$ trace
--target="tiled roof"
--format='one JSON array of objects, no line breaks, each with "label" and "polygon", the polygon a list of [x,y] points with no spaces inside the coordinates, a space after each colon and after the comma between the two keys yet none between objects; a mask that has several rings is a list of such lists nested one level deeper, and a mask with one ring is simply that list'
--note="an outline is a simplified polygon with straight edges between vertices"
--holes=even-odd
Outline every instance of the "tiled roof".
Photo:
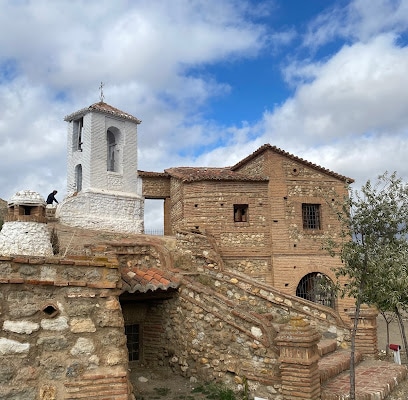
[{"label": "tiled roof", "polygon": [[170,168],[165,170],[169,175],[182,180],[183,182],[187,182],[208,180],[231,181],[267,181],[269,178],[265,176],[251,176],[242,174],[238,172],[232,171],[231,168],[220,168],[198,167],[178,167],[176,168]]},{"label": "tiled roof", "polygon": [[121,273],[123,285],[123,289],[130,293],[138,292],[145,293],[148,291],[155,291],[159,289],[163,290],[174,289],[178,288],[180,284],[180,279],[175,275],[169,271],[164,271],[157,268],[149,268],[127,267],[121,269]]},{"label": "tiled roof", "polygon": [[330,170],[308,161],[298,157],[283,150],[275,146],[269,144],[265,144],[259,148],[254,152],[233,166],[232,165],[231,170],[235,171],[265,151],[270,150],[278,154],[280,154],[297,162],[304,164],[304,165],[320,171],[343,181],[346,181],[350,183],[354,183],[354,179],[338,174]]},{"label": "tiled roof", "polygon": [[177,167],[166,169],[163,173],[143,171],[138,171],[139,176],[144,177],[158,177],[167,178],[174,177],[180,179],[184,182],[188,182],[208,180],[233,181],[266,181],[270,178],[266,176],[250,176],[240,173],[239,169],[259,155],[268,150],[272,151],[302,164],[306,166],[332,176],[344,182],[353,183],[353,179],[339,174],[289,153],[275,146],[269,144],[265,144],[248,156],[231,167],[218,168],[206,167]]},{"label": "tiled roof", "polygon": [[168,173],[164,172],[158,172],[146,171],[138,170],[138,175],[141,177],[149,177],[166,178],[170,178],[170,176]]},{"label": "tiled roof", "polygon": [[120,110],[106,103],[102,102],[98,102],[91,105],[91,106],[87,107],[68,115],[63,119],[66,121],[71,121],[79,118],[83,116],[89,112],[94,111],[106,114],[111,115],[130,120],[138,124],[142,121],[135,117],[130,114]]}]

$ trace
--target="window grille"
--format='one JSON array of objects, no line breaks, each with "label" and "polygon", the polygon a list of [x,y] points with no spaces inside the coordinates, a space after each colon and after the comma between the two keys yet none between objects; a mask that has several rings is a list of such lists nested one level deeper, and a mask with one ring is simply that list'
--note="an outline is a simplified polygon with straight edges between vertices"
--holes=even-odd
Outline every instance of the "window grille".
[{"label": "window grille", "polygon": [[319,230],[320,228],[320,204],[302,204],[303,227],[304,229],[308,229]]},{"label": "window grille", "polygon": [[296,292],[296,296],[328,307],[335,308],[335,290],[334,285],[330,278],[323,274],[319,273],[310,273],[303,277],[300,281],[297,287]]},{"label": "window grille", "polygon": [[127,345],[129,357],[129,361],[138,361],[140,356],[140,333],[139,335],[140,329],[139,324],[135,324],[131,325],[126,325],[125,328],[125,332],[127,339]]}]

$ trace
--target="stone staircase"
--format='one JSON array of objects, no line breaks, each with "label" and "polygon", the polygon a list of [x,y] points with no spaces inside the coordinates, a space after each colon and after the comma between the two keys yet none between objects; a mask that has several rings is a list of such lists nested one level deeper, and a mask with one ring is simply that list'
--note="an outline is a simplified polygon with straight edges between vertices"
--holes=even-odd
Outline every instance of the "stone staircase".
[{"label": "stone staircase", "polygon": [[[392,391],[400,383],[407,378],[407,367],[384,361],[368,359],[364,360],[360,352],[356,352],[355,357],[356,400],[384,400]],[[321,341],[318,345],[319,353],[321,357],[318,364],[321,383],[321,400],[344,400],[349,399],[350,387],[350,376],[349,372],[350,360],[350,351],[347,350],[337,349],[337,344],[335,340],[326,339]]]},{"label": "stone staircase", "polygon": [[[216,308],[220,309],[220,319],[226,318],[230,315],[239,313],[241,317],[241,325],[236,328],[250,333],[252,325],[258,326],[262,331],[270,333],[264,336],[277,351],[273,343],[275,335],[287,322],[290,315],[298,315],[310,320],[318,321],[320,326],[325,329],[319,331],[323,338],[318,345],[319,356],[318,367],[321,386],[321,400],[344,400],[349,399],[350,386],[349,381],[350,351],[338,347],[339,335],[344,328],[339,326],[335,313],[331,310],[295,297],[283,294],[268,285],[261,283],[241,274],[231,271],[215,271],[206,268],[200,273],[192,273],[183,277],[187,283],[203,294],[201,300],[205,295],[211,309]],[[407,367],[384,361],[368,359],[364,360],[361,352],[356,352],[355,356],[356,368],[356,400],[383,400],[395,389],[397,385],[407,378]],[[61,243],[61,248],[73,254],[84,254],[84,244],[89,244],[112,240],[129,240],[136,239],[131,236],[117,235],[106,232],[86,231],[59,225],[49,214],[49,229],[57,228]],[[337,325],[337,333],[329,332],[328,328]],[[206,277],[204,285],[200,284],[200,277]],[[250,371],[245,371],[245,375],[252,379]],[[220,292],[220,286],[226,290]],[[273,384],[273,376],[271,380],[268,384]]]}]

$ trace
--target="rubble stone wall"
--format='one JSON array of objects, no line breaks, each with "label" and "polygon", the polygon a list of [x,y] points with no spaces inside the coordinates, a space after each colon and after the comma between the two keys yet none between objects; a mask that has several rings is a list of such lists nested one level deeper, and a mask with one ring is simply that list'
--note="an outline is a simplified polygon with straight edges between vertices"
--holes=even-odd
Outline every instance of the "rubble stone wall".
[{"label": "rubble stone wall", "polygon": [[90,396],[100,395],[115,400],[128,400],[132,398],[128,382],[128,359],[122,311],[118,299],[119,276],[117,266],[107,259],[79,260],[74,261],[38,258],[20,258],[1,257],[0,268],[0,398],[7,400],[62,399],[76,399],[86,395]]}]

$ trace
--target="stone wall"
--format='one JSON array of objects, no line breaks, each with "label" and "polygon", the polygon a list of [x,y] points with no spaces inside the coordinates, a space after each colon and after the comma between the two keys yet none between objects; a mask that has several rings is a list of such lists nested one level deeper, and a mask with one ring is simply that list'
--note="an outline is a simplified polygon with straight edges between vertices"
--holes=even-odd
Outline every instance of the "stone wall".
[{"label": "stone wall", "polygon": [[66,198],[62,203],[58,205],[56,215],[59,219],[61,223],[71,226],[80,228],[98,230],[105,230],[124,233],[142,233],[144,230],[144,203],[142,198],[130,193],[101,192],[85,190],[76,195]]},{"label": "stone wall", "polygon": [[15,254],[26,255],[33,255],[52,256],[53,252],[49,233],[46,224],[29,221],[14,221],[12,222],[5,222],[0,232],[0,254],[7,255]]},{"label": "stone wall", "polygon": [[280,383],[278,356],[278,349],[273,345],[274,328],[267,321],[263,321],[244,311],[234,313],[230,313],[231,304],[214,301],[213,294],[209,292],[205,293],[202,287],[190,285],[181,290],[179,295],[173,302],[163,303],[167,319],[165,327],[167,342],[172,344],[168,350],[169,362],[175,372],[185,376],[196,376],[206,381],[222,381],[238,390],[246,378],[250,383],[252,392],[278,394]]},{"label": "stone wall", "polygon": [[252,278],[264,283],[273,284],[272,278],[270,257],[253,257],[244,259],[240,258],[229,257],[224,260],[227,267],[233,270],[247,275]]},{"label": "stone wall", "polygon": [[[238,390],[247,382],[252,394],[278,400],[282,393],[279,353],[276,340],[278,334],[294,316],[308,320],[323,337],[337,339],[338,345],[347,346],[348,329],[334,311],[281,292],[225,265],[217,249],[215,239],[210,235],[185,231],[172,238],[155,238],[139,235],[134,240],[93,245],[86,248],[87,256],[70,256],[66,258],[0,257],[0,398],[7,400],[42,400],[88,398],[108,398],[114,400],[128,400],[132,399],[127,376],[129,365],[124,324],[141,324],[141,362],[150,367],[170,366],[176,374],[195,376],[206,381],[219,380]],[[164,270],[178,268],[181,285],[177,292],[123,293],[123,284],[120,274],[121,267],[130,263],[145,268],[150,266],[159,267]]]},{"label": "stone wall", "polygon": [[170,197],[170,177],[163,174],[155,174],[149,175],[149,173],[141,173],[143,180],[143,191],[142,193],[144,197],[150,199],[154,198],[158,199],[162,199]]},{"label": "stone wall", "polygon": [[114,259],[78,259],[74,260],[58,259],[1,257],[0,268],[0,398],[7,400],[61,399],[98,398],[102,396],[115,400],[127,400],[132,398],[127,376],[128,361],[122,314],[118,298],[120,282],[117,265]]},{"label": "stone wall", "polygon": [[[242,390],[244,381],[248,383],[250,391],[254,395],[271,399],[279,399],[282,393],[279,351],[276,340],[278,332],[284,329],[293,317],[310,321],[317,333],[325,338],[337,339],[338,345],[343,347],[348,345],[349,337],[348,327],[344,326],[335,312],[330,312],[322,306],[310,307],[310,303],[298,298],[293,298],[260,284],[244,275],[238,275],[229,271],[216,271],[211,267],[193,276],[189,275],[185,277],[178,296],[161,304],[165,335],[163,356],[166,364],[169,363],[174,372],[186,376],[196,376],[205,381],[215,380],[226,383],[235,390]],[[319,384],[319,378],[314,384]]]}]

